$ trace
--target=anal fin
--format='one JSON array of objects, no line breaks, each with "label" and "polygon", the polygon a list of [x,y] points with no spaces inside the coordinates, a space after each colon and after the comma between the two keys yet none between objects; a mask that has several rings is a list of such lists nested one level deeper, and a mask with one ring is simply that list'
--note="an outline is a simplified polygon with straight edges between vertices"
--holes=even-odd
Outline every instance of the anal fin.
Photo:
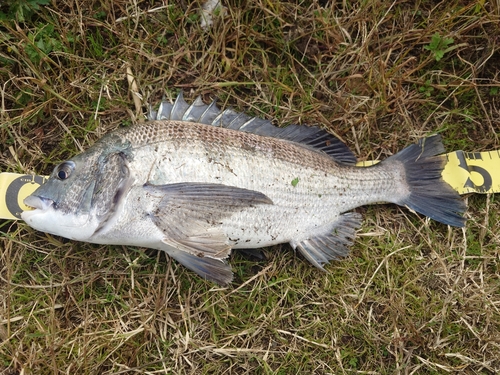
[{"label": "anal fin", "polygon": [[298,249],[304,257],[316,267],[324,271],[323,266],[331,261],[347,256],[349,252],[349,246],[352,245],[352,241],[355,237],[355,233],[361,224],[361,214],[350,212],[340,215],[338,220],[331,224],[329,231],[323,235],[312,236],[309,238],[298,241],[290,241],[292,247]]}]

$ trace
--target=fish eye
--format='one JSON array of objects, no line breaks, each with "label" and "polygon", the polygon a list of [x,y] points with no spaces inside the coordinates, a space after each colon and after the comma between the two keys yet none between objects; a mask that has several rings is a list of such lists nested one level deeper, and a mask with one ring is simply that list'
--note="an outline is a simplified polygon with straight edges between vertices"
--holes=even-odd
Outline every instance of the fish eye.
[{"label": "fish eye", "polygon": [[56,169],[56,174],[55,172],[56,177],[60,180],[64,180],[66,179],[70,176],[73,171],[75,166],[73,162],[67,162],[60,164]]}]

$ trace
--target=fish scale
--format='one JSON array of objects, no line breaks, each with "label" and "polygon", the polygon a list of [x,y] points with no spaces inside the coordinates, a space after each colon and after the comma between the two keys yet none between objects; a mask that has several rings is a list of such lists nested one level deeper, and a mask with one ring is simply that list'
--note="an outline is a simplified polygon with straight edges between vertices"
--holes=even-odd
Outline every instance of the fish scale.
[{"label": "fish scale", "polygon": [[266,120],[247,116],[228,109],[222,111],[213,103],[207,106],[199,99],[189,106],[180,94],[173,105],[164,101],[157,112],[151,111],[148,122],[117,130],[98,141],[86,151],[57,166],[47,182],[26,199],[24,203],[36,209],[23,213],[23,219],[34,228],[73,239],[102,244],[143,246],[165,251],[169,255],[204,278],[223,284],[231,283],[232,271],[226,260],[233,249],[258,248],[287,242],[314,265],[323,270],[326,263],[346,255],[361,221],[361,216],[350,210],[363,205],[381,202],[389,202],[402,205],[449,225],[462,226],[465,207],[459,196],[440,176],[446,159],[438,155],[444,151],[439,135],[424,139],[376,165],[365,168],[356,167],[353,153],[334,136],[318,128],[294,125],[279,129]]}]

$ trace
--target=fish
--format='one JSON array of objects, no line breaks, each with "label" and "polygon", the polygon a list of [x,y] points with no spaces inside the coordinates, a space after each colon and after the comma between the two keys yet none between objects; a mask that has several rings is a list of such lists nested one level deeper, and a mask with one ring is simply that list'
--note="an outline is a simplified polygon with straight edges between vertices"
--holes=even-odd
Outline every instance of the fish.
[{"label": "fish", "polygon": [[386,202],[403,206],[444,224],[457,227],[464,227],[466,204],[441,176],[447,158],[441,154],[445,151],[439,134],[424,138],[371,167],[357,167],[354,153],[336,137],[319,127],[293,124],[285,127],[274,126],[271,121],[237,112],[230,108],[221,110],[214,101],[208,105],[199,97],[188,105],[181,92],[173,103],[163,100],[157,110],[150,108],[147,121],[118,129],[104,136],[85,151],[57,165],[46,182],[23,201],[33,209],[22,212],[22,219],[34,229],[74,240],[100,244],[135,246],[160,250],[203,278],[222,285],[229,285],[234,278],[228,259],[233,249],[257,249],[287,242],[313,265],[322,271],[329,262],[346,257],[362,222],[362,215],[352,210],[361,206]]}]

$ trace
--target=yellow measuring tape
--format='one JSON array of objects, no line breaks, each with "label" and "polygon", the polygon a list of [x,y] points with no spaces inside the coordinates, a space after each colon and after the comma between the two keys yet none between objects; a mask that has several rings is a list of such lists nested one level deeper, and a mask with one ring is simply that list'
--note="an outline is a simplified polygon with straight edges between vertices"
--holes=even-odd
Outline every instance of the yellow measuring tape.
[{"label": "yellow measuring tape", "polygon": [[29,208],[23,204],[23,200],[32,193],[48,178],[36,175],[26,175],[14,173],[0,173],[0,219],[12,219],[14,220],[21,219],[21,212]]},{"label": "yellow measuring tape", "polygon": [[[469,152],[457,151],[446,154],[448,161],[442,173],[443,179],[451,185],[459,194],[476,193],[500,193],[500,150],[495,151],[483,152]],[[14,173],[0,173],[0,219],[21,219],[20,215],[22,211],[28,209],[23,203],[24,198],[31,194],[40,185],[45,182],[46,177],[35,175],[25,175]],[[372,165],[376,162],[361,162],[357,164],[360,166],[367,166]]]},{"label": "yellow measuring tape", "polygon": [[449,183],[459,194],[474,193],[496,193],[500,192],[500,150],[495,151],[479,152],[468,152],[458,151],[446,154],[448,161],[442,173],[443,179]]}]

